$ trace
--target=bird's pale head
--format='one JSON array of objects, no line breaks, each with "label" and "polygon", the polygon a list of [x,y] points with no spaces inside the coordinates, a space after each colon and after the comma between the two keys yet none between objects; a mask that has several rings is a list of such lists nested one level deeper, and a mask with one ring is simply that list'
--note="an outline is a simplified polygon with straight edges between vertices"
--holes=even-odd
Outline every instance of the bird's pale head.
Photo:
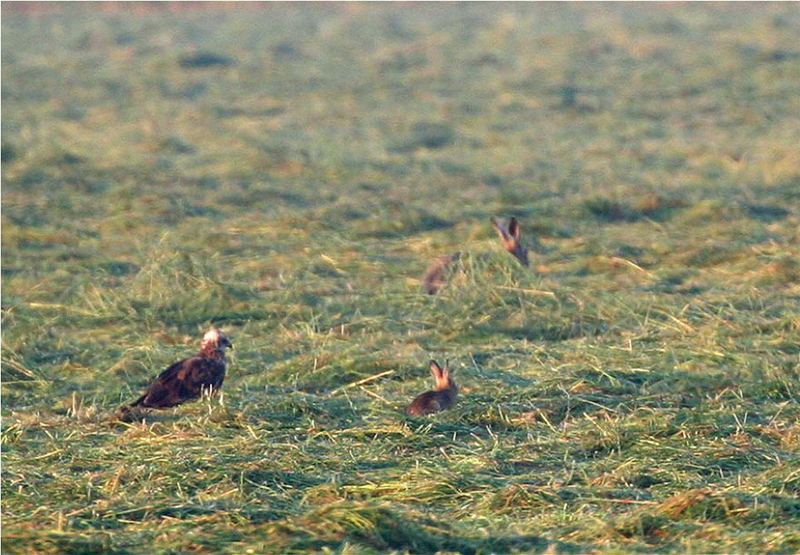
[{"label": "bird's pale head", "polygon": [[233,346],[229,339],[217,328],[212,328],[204,334],[201,344],[201,352],[209,356],[222,358],[224,355],[226,348],[233,348]]}]

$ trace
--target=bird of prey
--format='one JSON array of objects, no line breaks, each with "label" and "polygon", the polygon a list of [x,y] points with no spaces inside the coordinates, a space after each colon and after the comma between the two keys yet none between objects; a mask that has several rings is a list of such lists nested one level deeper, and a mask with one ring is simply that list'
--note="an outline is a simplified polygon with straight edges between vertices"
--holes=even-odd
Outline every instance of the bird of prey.
[{"label": "bird of prey", "polygon": [[225,349],[234,347],[229,339],[216,328],[211,328],[203,337],[200,350],[197,354],[173,364],[161,373],[143,395],[128,405],[122,407],[117,414],[118,419],[124,417],[135,408],[161,409],[175,406],[200,398],[205,390],[213,394],[219,390],[224,380],[226,371],[225,358]]}]

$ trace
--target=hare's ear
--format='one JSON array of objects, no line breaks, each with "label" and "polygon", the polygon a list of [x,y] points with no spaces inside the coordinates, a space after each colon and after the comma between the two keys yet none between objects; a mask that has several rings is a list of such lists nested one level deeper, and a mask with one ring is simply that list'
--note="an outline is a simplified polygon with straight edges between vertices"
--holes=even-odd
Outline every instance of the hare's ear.
[{"label": "hare's ear", "polygon": [[521,231],[517,220],[515,217],[511,217],[509,221],[508,227],[508,231],[509,235],[513,237],[515,241],[519,241],[521,235]]},{"label": "hare's ear", "polygon": [[491,217],[491,222],[493,226],[497,231],[500,236],[501,240],[508,241],[510,238],[508,231],[505,228],[495,217]]},{"label": "hare's ear", "polygon": [[443,370],[435,360],[430,360],[430,371],[432,376],[437,384],[442,378]]},{"label": "hare's ear", "polygon": [[442,381],[446,384],[449,380],[450,373],[449,364],[449,360],[446,360],[445,365],[442,371]]}]

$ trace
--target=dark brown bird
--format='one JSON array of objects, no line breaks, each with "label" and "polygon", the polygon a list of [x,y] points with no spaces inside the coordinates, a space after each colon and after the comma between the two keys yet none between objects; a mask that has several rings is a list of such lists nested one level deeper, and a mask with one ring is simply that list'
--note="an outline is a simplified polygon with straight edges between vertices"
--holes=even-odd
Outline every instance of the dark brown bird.
[{"label": "dark brown bird", "polygon": [[203,337],[199,354],[175,363],[162,372],[144,394],[133,402],[121,408],[116,417],[123,417],[134,408],[168,408],[199,398],[205,390],[215,393],[220,389],[226,374],[225,357],[225,349],[233,347],[229,339],[216,328],[211,328]]},{"label": "dark brown bird", "polygon": [[491,218],[491,222],[499,234],[505,249],[519,260],[526,267],[529,265],[527,249],[520,243],[521,233],[519,224],[515,217],[511,217],[507,227],[495,218]]},{"label": "dark brown bird", "polygon": [[449,364],[447,360],[443,369],[435,360],[430,360],[430,370],[435,382],[435,386],[433,390],[424,393],[415,398],[406,410],[407,414],[414,416],[418,416],[437,412],[451,407],[455,402],[458,391],[458,387],[450,375]]}]

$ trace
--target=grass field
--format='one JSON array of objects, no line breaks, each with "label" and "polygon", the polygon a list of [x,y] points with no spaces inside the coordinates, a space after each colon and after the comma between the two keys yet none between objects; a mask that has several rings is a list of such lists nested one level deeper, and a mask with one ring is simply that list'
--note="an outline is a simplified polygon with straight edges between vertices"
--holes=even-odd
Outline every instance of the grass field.
[{"label": "grass field", "polygon": [[[800,9],[792,4],[437,4],[433,5],[283,4],[211,7],[62,5],[50,7],[2,4],[2,545],[3,553],[117,551],[338,552],[584,552],[588,551],[799,552],[800,533]],[[109,414],[136,396],[167,364],[197,351],[202,332],[215,323],[234,341],[223,397],[164,411],[132,424],[110,423]],[[462,392],[455,409],[425,418],[407,418],[401,409],[432,384],[427,368],[430,358],[449,358]],[[532,252],[529,271],[503,251],[488,218],[517,216]],[[461,250],[447,286],[435,297],[421,293],[422,275],[432,259]]]}]

